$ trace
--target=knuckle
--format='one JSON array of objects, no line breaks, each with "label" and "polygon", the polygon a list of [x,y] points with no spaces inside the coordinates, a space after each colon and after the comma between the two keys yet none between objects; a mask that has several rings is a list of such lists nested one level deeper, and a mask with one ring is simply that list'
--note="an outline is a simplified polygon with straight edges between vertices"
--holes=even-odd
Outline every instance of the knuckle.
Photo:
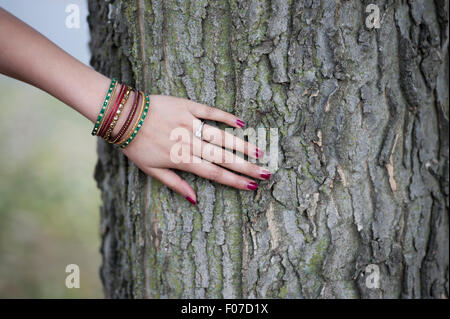
[{"label": "knuckle", "polygon": [[193,122],[192,124],[192,119],[186,116],[187,117],[183,117],[183,119],[179,121],[179,127],[186,129],[189,131],[192,130]]},{"label": "knuckle", "polygon": [[231,114],[226,112],[222,112],[222,115],[223,119],[233,123],[236,121],[235,118],[235,116]]},{"label": "knuckle", "polygon": [[162,181],[165,185],[174,190],[178,190],[176,189],[179,188],[179,183],[177,179],[177,178],[168,177],[164,177]]},{"label": "knuckle", "polygon": [[205,106],[204,112],[205,114],[205,116],[209,117],[213,115],[214,114],[214,110],[213,108],[209,106]]},{"label": "knuckle", "polygon": [[185,129],[189,128],[188,127],[188,123],[186,121],[182,120],[180,120],[177,125],[177,127]]},{"label": "knuckle", "polygon": [[219,181],[221,178],[223,174],[221,169],[219,167],[215,167],[210,170],[209,175],[210,179],[214,181]]},{"label": "knuckle", "polygon": [[254,164],[250,163],[248,165],[247,171],[252,172],[253,172],[254,177],[255,176],[259,176],[260,174],[260,167]]},{"label": "knuckle", "polygon": [[175,191],[179,191],[177,189],[177,183],[175,181],[171,180],[166,180],[164,184],[166,184],[166,186]]}]

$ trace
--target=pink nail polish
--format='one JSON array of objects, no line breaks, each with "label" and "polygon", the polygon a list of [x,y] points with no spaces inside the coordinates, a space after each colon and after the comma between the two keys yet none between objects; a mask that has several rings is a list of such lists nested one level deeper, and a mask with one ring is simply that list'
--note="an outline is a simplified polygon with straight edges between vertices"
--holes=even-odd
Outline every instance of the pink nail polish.
[{"label": "pink nail polish", "polygon": [[256,147],[255,153],[255,157],[258,158],[262,158],[264,156],[264,152],[261,150],[257,148]]},{"label": "pink nail polish", "polygon": [[189,196],[187,196],[186,199],[187,200],[192,204],[195,205],[197,204],[196,201]]},{"label": "pink nail polish", "polygon": [[248,189],[252,190],[256,190],[258,189],[258,185],[254,182],[249,182],[247,186]]},{"label": "pink nail polish", "polygon": [[237,125],[242,128],[243,127],[245,126],[245,122],[239,119],[237,119],[236,122]]},{"label": "pink nail polish", "polygon": [[271,173],[268,171],[264,171],[264,172],[260,174],[260,177],[266,180],[270,178],[271,177]]}]

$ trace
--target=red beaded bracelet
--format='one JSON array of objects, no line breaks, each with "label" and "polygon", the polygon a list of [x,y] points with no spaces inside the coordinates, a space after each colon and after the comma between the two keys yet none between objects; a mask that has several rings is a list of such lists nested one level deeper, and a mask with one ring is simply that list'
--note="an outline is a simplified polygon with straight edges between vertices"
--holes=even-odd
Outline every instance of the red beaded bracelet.
[{"label": "red beaded bracelet", "polygon": [[110,125],[107,129],[106,133],[104,136],[105,141],[109,141],[112,133],[118,121],[130,94],[131,88],[127,86],[127,89],[121,101],[115,114],[113,114],[113,119]]}]

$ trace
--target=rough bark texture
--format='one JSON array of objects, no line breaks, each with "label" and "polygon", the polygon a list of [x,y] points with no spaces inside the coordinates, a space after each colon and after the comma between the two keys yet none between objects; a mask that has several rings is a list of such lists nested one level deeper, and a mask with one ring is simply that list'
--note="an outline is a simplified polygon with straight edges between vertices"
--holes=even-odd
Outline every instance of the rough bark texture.
[{"label": "rough bark texture", "polygon": [[[92,65],[103,73],[150,92],[184,97],[232,112],[245,120],[250,127],[278,127],[280,136],[279,167],[270,181],[261,183],[258,192],[242,192],[187,174],[182,174],[194,187],[198,195],[198,207],[194,207],[160,183],[145,176],[118,151],[100,141],[98,146],[99,160],[95,176],[102,191],[101,225],[103,264],[101,271],[106,298],[255,298],[448,298],[449,215],[448,125],[449,119],[448,0],[375,1],[337,0],[189,0],[154,0],[122,1],[89,1],[91,34]],[[365,27],[365,8],[370,3],[378,4],[381,12],[381,28],[370,30]],[[372,263],[380,268],[380,288],[367,288],[365,269]]]}]

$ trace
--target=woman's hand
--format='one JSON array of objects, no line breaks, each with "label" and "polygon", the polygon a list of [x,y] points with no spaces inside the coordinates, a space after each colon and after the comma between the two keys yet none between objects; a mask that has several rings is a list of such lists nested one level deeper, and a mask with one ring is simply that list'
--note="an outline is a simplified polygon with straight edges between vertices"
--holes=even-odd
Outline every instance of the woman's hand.
[{"label": "woman's hand", "polygon": [[194,135],[200,125],[200,119],[222,122],[232,127],[238,128],[244,126],[244,122],[232,114],[222,111],[218,109],[184,99],[167,96],[154,95],[150,97],[150,111],[139,133],[131,144],[123,150],[124,154],[138,166],[145,173],[159,180],[173,190],[183,196],[192,203],[196,205],[196,194],[189,184],[170,169],[172,168],[190,172],[202,177],[243,190],[256,190],[258,186],[254,180],[237,174],[232,171],[244,174],[256,179],[270,179],[270,172],[235,155],[231,150],[235,149],[254,158],[260,158],[264,154],[257,147],[215,127],[204,124],[202,131],[203,140],[202,141]]},{"label": "woman's hand", "polygon": [[[166,96],[150,96],[150,110],[141,129],[132,143],[122,151],[130,159],[145,173],[161,181],[173,190],[181,194],[194,204],[196,203],[196,196],[191,186],[169,168],[187,171],[235,188],[253,190],[257,189],[257,184],[251,179],[232,172],[238,172],[253,178],[267,179],[271,176],[269,172],[234,155],[229,151],[222,151],[221,145],[230,150],[235,149],[254,158],[262,157],[263,153],[254,146],[232,136],[219,129],[206,125],[202,128],[203,142],[193,136],[200,124],[199,118],[222,122],[236,128],[245,125],[237,117],[217,109],[183,99]],[[69,105],[93,122],[96,121],[111,80],[79,62],[40,34],[4,10],[0,8],[0,20],[2,25],[0,32],[0,72],[31,84],[42,89]],[[181,142],[171,138],[171,135],[181,129],[185,132],[182,144],[186,150],[182,161],[178,161],[175,151]]]}]

